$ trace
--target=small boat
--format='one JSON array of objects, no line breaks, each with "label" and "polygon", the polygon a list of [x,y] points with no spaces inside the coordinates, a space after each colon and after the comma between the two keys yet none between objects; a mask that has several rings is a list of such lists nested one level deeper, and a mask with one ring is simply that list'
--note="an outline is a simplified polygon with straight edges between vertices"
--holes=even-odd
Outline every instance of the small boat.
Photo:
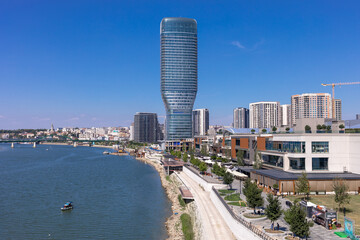
[{"label": "small boat", "polygon": [[110,153],[106,151],[104,151],[103,154],[105,155],[109,155]]},{"label": "small boat", "polygon": [[73,208],[72,202],[68,202],[66,203],[65,203],[63,207],[60,209],[63,211],[74,209]]}]

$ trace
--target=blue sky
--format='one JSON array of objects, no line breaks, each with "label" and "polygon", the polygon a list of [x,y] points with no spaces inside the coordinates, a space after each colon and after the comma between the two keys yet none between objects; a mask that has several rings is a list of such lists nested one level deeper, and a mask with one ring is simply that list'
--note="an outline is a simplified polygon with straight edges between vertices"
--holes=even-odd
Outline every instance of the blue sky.
[{"label": "blue sky", "polygon": [[[317,92],[331,92],[331,87],[322,87],[321,83],[360,81],[360,1],[162,1],[41,1],[0,1],[0,129],[35,128],[49,128],[52,122],[55,127],[130,126],[135,112],[155,112],[164,117],[164,108],[160,93],[160,70],[159,27],[162,17],[194,17],[198,23],[198,93],[194,108],[208,108],[210,112],[210,123],[229,125],[232,121],[232,110],[236,107],[248,107],[249,103],[257,101],[278,101],[282,104],[290,103],[290,95]],[[343,100],[343,119],[353,119],[360,110],[360,84],[336,88],[336,96]]]}]

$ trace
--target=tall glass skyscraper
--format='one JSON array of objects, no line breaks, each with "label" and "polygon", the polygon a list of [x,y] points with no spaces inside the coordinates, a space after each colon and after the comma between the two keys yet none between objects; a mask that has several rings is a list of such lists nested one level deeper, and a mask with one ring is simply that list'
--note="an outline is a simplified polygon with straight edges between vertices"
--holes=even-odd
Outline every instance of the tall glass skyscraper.
[{"label": "tall glass skyscraper", "polygon": [[197,24],[194,19],[182,18],[164,18],[161,22],[160,26],[161,44],[161,93],[166,111],[166,140],[178,140],[192,137],[192,112],[193,106],[197,92],[197,80],[198,76],[197,69]]}]

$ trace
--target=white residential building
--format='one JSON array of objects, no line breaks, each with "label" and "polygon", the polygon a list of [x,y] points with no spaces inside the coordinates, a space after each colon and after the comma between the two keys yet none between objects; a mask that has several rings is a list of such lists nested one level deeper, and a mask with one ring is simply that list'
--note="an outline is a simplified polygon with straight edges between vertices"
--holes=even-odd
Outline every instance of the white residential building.
[{"label": "white residential building", "polygon": [[280,103],[278,102],[257,102],[255,103],[250,103],[249,107],[250,113],[250,128],[270,128],[274,126],[279,126],[280,124],[279,120],[280,110]]},{"label": "white residential building", "polygon": [[208,130],[209,130],[209,110],[207,109],[195,109],[197,110],[193,110],[193,120],[192,122],[193,136],[204,135],[206,135]]}]

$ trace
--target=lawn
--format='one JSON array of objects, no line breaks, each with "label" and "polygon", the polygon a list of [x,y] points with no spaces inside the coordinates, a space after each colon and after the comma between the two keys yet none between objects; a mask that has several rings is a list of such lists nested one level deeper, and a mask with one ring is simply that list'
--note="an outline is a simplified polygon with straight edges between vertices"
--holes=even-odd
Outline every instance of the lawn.
[{"label": "lawn", "polygon": [[[360,234],[360,195],[351,195],[351,197],[350,204],[346,206],[346,216],[350,218],[355,221],[355,224],[356,234]],[[310,195],[310,201],[318,205],[323,205],[329,208],[336,210],[337,205],[334,201],[334,195],[321,195],[323,196],[315,195]],[[338,212],[338,219],[339,221],[343,226],[344,222],[343,212]],[[289,200],[294,201],[295,199],[299,199],[303,196],[286,196]]]},{"label": "lawn", "polygon": [[232,194],[225,197],[224,199],[228,201],[240,201],[241,200],[239,194],[235,193],[237,194]]},{"label": "lawn", "polygon": [[222,189],[224,190],[218,190],[218,192],[220,192],[222,194],[229,194],[234,192],[236,190],[226,190]]},{"label": "lawn", "polygon": [[182,228],[184,235],[185,240],[193,240],[194,238],[194,234],[193,227],[190,215],[188,215],[187,213],[183,213],[180,218],[182,223]]}]

